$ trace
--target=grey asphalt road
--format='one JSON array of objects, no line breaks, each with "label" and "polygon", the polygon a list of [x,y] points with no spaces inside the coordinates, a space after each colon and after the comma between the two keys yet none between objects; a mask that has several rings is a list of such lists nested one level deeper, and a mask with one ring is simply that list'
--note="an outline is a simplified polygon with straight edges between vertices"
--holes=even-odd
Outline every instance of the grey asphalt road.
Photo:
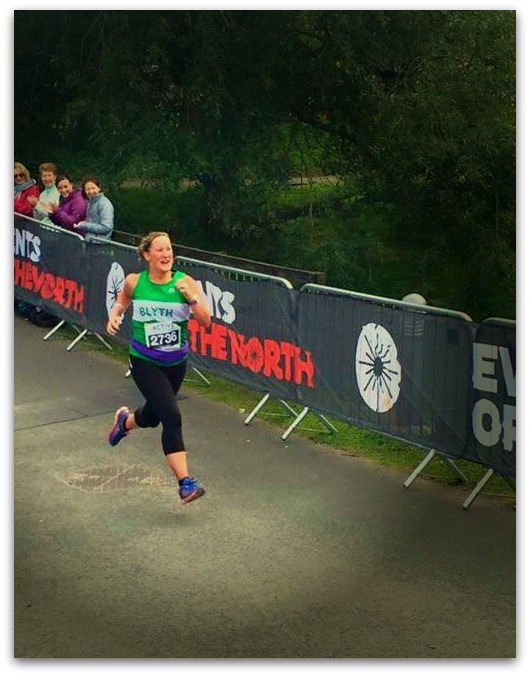
[{"label": "grey asphalt road", "polygon": [[184,388],[181,406],[192,473],[206,485],[205,497],[182,508],[160,448],[160,430],[137,430],[113,449],[104,439],[116,406],[141,402],[134,383],[124,377],[124,368],[110,354],[91,350],[89,340],[67,353],[64,336],[42,341],[45,331],[15,317],[14,324],[14,657],[119,658],[510,658],[516,655],[516,511],[480,496],[469,511],[461,509],[462,493],[419,478],[407,491],[402,486],[405,475],[321,447],[294,435],[283,443],[277,430],[258,420],[246,427],[239,412]]}]

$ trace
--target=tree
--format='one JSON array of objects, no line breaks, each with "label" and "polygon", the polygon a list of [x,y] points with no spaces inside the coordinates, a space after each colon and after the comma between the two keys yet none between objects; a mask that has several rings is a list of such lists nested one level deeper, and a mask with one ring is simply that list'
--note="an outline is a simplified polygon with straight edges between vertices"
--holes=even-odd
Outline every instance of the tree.
[{"label": "tree", "polygon": [[500,276],[508,281],[505,290],[513,289],[515,254],[515,11],[203,11],[15,11],[15,148],[17,157],[37,163],[51,154],[114,179],[137,178],[166,191],[177,191],[185,178],[202,202],[199,226],[215,247],[228,237],[270,229],[272,199],[309,156],[317,157],[321,172],[333,171],[371,199],[390,203],[397,235],[425,243],[425,267],[457,255],[470,268],[469,295],[477,295],[477,283],[488,283],[487,267],[500,265]]}]

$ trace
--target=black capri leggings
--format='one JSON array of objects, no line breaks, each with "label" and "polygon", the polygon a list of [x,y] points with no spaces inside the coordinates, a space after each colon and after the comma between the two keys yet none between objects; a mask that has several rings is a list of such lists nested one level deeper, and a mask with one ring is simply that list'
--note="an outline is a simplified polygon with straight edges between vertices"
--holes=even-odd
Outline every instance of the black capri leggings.
[{"label": "black capri leggings", "polygon": [[165,455],[185,450],[182,432],[182,420],[176,397],[186,372],[186,360],[174,366],[159,366],[146,360],[130,355],[131,372],[133,379],[146,401],[144,405],[134,411],[135,422],[140,428],[156,427],[162,422],[162,445]]}]

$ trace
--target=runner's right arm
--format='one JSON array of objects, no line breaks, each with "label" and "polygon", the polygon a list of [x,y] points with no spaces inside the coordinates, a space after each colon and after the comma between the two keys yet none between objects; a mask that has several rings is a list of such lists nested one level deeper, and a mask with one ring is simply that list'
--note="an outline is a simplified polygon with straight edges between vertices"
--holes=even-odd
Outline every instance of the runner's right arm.
[{"label": "runner's right arm", "polygon": [[132,273],[126,276],[123,286],[117,297],[116,302],[113,307],[107,324],[107,332],[111,335],[117,335],[123,320],[123,315],[132,303],[132,294],[139,277],[139,273]]}]

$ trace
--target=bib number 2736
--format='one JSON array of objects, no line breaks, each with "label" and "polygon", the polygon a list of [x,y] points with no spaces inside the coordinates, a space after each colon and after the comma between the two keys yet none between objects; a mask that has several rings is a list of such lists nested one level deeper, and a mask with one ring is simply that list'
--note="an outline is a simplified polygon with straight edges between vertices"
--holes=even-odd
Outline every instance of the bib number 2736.
[{"label": "bib number 2736", "polygon": [[168,324],[164,322],[158,322],[154,323],[150,323],[145,325],[146,340],[148,347],[153,348],[176,347],[180,347],[181,336],[180,335],[180,327],[175,324]]}]

